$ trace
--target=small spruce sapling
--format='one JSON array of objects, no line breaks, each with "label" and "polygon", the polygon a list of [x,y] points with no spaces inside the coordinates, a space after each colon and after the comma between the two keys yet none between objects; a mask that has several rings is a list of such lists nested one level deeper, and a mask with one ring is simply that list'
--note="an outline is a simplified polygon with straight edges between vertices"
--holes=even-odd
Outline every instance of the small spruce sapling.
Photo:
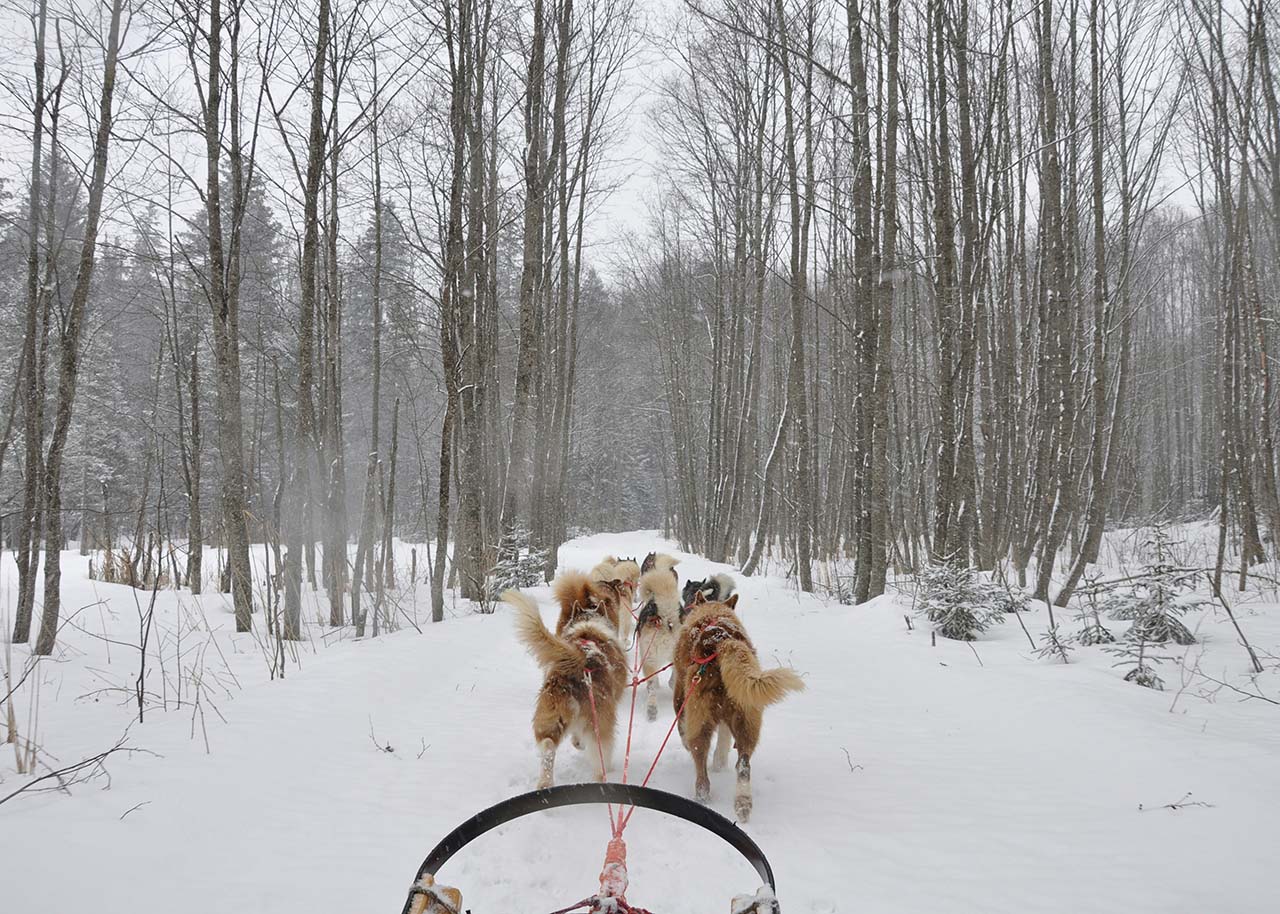
[{"label": "small spruce sapling", "polygon": [[1118,658],[1115,667],[1130,667],[1124,677],[1126,681],[1157,690],[1164,690],[1163,680],[1156,672],[1157,663],[1173,658],[1155,653],[1156,646],[1171,641],[1184,645],[1195,643],[1196,639],[1180,618],[1186,607],[1179,598],[1190,590],[1195,576],[1193,572],[1181,571],[1170,562],[1170,541],[1163,525],[1157,525],[1148,544],[1153,556],[1143,573],[1127,585],[1128,593],[1116,592],[1108,595],[1106,602],[1112,619],[1131,619],[1133,623],[1122,641],[1103,648]]},{"label": "small spruce sapling", "polygon": [[1162,691],[1164,687],[1163,679],[1155,672],[1155,664],[1173,658],[1153,653],[1155,644],[1140,635],[1136,638],[1128,638],[1103,648],[1118,658],[1114,667],[1130,667],[1124,677],[1125,681],[1134,683],[1144,687]]},{"label": "small spruce sapling", "polygon": [[1187,608],[1179,599],[1192,589],[1196,572],[1179,570],[1170,561],[1171,542],[1163,525],[1157,525],[1148,544],[1153,554],[1152,560],[1138,577],[1127,584],[1127,592],[1114,592],[1107,597],[1105,604],[1112,619],[1131,620],[1133,624],[1126,637],[1130,640],[1143,640],[1156,643],[1164,643],[1171,640],[1182,645],[1194,644],[1197,640],[1180,618]]},{"label": "small spruce sapling", "polygon": [[973,641],[978,634],[1003,621],[1007,612],[1017,612],[1026,605],[1025,596],[1001,585],[981,579],[975,569],[954,565],[934,565],[923,568],[917,579],[917,612],[933,623],[936,633],[953,640]]},{"label": "small spruce sapling", "polygon": [[1064,664],[1069,662],[1069,653],[1073,649],[1070,636],[1060,637],[1057,626],[1052,626],[1041,638],[1040,644],[1033,653],[1040,659],[1060,659]]},{"label": "small spruce sapling", "polygon": [[827,589],[828,597],[843,605],[855,605],[855,593],[854,582],[849,576],[836,574],[834,582]]},{"label": "small spruce sapling", "polygon": [[543,584],[543,570],[545,566],[545,552],[532,546],[530,532],[522,527],[517,527],[504,537],[498,554],[504,557],[490,570],[489,579],[490,583],[487,592],[489,599],[486,603],[490,612],[498,596],[509,589],[519,589]]},{"label": "small spruce sapling", "polygon": [[1116,639],[1113,633],[1102,624],[1100,614],[1099,592],[1096,581],[1090,581],[1084,592],[1086,603],[1076,617],[1077,622],[1083,623],[1083,627],[1076,633],[1075,641],[1082,646],[1094,646],[1114,643]]}]

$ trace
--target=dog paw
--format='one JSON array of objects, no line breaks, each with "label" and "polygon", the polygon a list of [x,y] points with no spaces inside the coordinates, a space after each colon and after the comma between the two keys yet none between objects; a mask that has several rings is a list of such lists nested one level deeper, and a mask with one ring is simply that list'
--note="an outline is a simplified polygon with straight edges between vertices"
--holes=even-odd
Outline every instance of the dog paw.
[{"label": "dog paw", "polygon": [[698,783],[695,786],[695,798],[698,802],[706,804],[711,800],[710,782]]},{"label": "dog paw", "polygon": [[711,772],[719,772],[724,770],[727,765],[727,760],[720,758],[713,758],[710,768]]},{"label": "dog paw", "polygon": [[648,721],[657,721],[658,711],[656,706],[651,705],[646,707],[646,716]]},{"label": "dog paw", "polygon": [[734,806],[736,819],[740,823],[745,823],[749,821],[750,816],[752,809],[752,801],[750,797],[738,796],[735,800]]}]

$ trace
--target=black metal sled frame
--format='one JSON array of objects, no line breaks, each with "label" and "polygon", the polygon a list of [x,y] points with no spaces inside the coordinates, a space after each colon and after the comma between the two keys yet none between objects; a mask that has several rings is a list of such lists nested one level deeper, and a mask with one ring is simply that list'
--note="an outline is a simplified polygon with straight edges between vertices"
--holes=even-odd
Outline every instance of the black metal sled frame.
[{"label": "black metal sled frame", "polygon": [[[699,803],[682,796],[639,785],[606,782],[563,785],[537,790],[506,799],[482,811],[453,829],[429,854],[420,866],[414,879],[414,885],[426,874],[435,876],[441,867],[460,850],[478,837],[503,824],[525,816],[555,808],[578,805],[607,804],[631,805],[664,813],[699,826],[721,838],[741,854],[770,888],[776,890],[773,871],[763,852],[751,837],[730,820]],[[411,892],[401,914],[408,914],[414,896]]]}]

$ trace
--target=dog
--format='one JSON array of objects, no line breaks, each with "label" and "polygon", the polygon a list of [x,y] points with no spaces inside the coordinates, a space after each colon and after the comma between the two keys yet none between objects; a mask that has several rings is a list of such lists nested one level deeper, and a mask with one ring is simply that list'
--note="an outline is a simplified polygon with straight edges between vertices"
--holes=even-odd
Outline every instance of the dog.
[{"label": "dog", "polygon": [[680,630],[675,651],[675,679],[673,701],[681,737],[695,764],[695,798],[704,803],[711,799],[707,763],[713,735],[718,736],[712,768],[720,771],[727,762],[730,736],[737,748],[735,810],[738,821],[747,823],[752,810],[750,759],[759,741],[764,708],[785,698],[788,693],[805,689],[803,680],[792,670],[783,667],[762,671],[754,648],[734,610],[739,599],[735,593],[722,602],[696,602]]},{"label": "dog", "polygon": [[642,575],[657,568],[669,571],[671,574],[676,575],[675,566],[678,565],[680,560],[668,554],[662,553],[650,552],[642,562],[640,568]]},{"label": "dog", "polygon": [[616,556],[611,555],[607,555],[595,566],[589,571],[589,576],[594,580],[605,580],[613,577],[613,570],[619,560]]},{"label": "dog", "polygon": [[501,598],[515,609],[517,634],[544,672],[544,680],[536,701],[532,724],[540,762],[538,789],[553,786],[556,751],[567,733],[576,747],[586,750],[597,767],[602,782],[612,764],[618,705],[631,675],[622,645],[618,642],[615,629],[599,614],[579,614],[555,635],[547,629],[533,600],[518,590],[507,590]]},{"label": "dog", "polygon": [[620,592],[622,602],[618,610],[618,635],[624,643],[631,639],[633,629],[634,617],[631,610],[641,574],[639,565],[634,558],[618,558],[611,555],[606,557],[591,570],[589,576],[592,581],[609,582],[617,581],[621,583]]},{"label": "dog", "polygon": [[624,557],[617,560],[614,565],[614,576],[623,580],[631,584],[633,588],[637,587],[642,573],[639,564],[635,558]]},{"label": "dog", "polygon": [[639,585],[640,611],[637,618],[636,635],[643,673],[648,678],[646,684],[646,714],[650,722],[657,719],[658,706],[656,673],[672,662],[681,619],[681,605],[678,594],[678,583],[674,574],[655,567],[641,576]]},{"label": "dog", "polygon": [[556,578],[552,585],[553,594],[560,608],[555,633],[560,636],[570,625],[582,618],[598,617],[606,621],[617,633],[620,629],[620,617],[624,611],[621,603],[626,600],[625,613],[629,619],[631,598],[622,581],[617,579],[603,580],[594,580],[578,571],[567,571]]},{"label": "dog", "polygon": [[640,565],[635,558],[624,557],[620,558],[612,555],[607,555],[591,570],[590,575],[594,579],[602,580],[612,577],[617,577],[637,583],[641,573]]},{"label": "dog", "polygon": [[707,602],[724,602],[734,591],[736,586],[733,580],[729,575],[721,573],[710,576],[702,581],[691,579],[685,582],[682,591],[682,600],[681,619],[683,619],[693,607],[698,597]]}]

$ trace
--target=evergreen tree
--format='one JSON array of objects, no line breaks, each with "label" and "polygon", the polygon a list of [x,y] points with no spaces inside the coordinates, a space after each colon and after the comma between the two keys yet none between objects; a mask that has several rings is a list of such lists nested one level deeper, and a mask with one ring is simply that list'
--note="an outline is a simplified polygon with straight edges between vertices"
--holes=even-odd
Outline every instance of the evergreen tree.
[{"label": "evergreen tree", "polygon": [[933,624],[938,634],[950,639],[968,641],[976,640],[976,635],[1005,620],[1005,613],[1021,611],[1026,607],[1026,595],[983,578],[973,568],[948,564],[926,566],[917,577],[916,610]]}]

